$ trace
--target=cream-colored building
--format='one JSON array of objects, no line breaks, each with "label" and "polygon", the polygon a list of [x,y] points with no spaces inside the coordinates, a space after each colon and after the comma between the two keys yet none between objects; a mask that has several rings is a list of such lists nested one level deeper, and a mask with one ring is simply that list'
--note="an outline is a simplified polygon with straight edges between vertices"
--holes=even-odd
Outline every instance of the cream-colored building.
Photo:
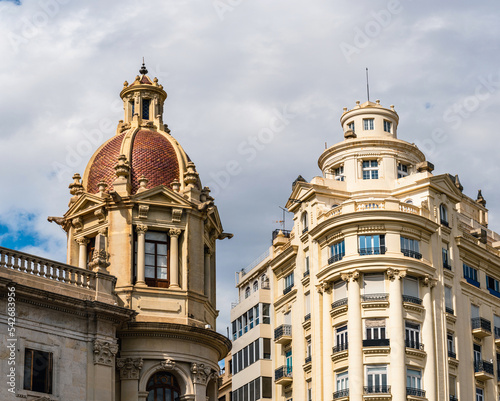
[{"label": "cream-colored building", "polygon": [[[497,346],[500,342],[500,236],[487,228],[488,214],[481,192],[475,200],[466,196],[457,176],[432,174],[433,166],[415,145],[397,138],[398,118],[393,106],[384,109],[378,101],[358,104],[351,110],[345,109],[341,117],[344,140],[325,150],[317,161],[323,174],[308,182],[300,176],[294,183],[286,206],[294,215],[293,231],[275,237],[268,258],[246,275],[266,270],[271,286],[273,341],[273,400],[355,401],[370,400],[486,401],[499,399]],[[233,354],[252,340],[233,339]],[[243,277],[238,286],[240,296],[253,279]],[[248,309],[244,300],[238,313],[231,312],[232,318]],[[237,394],[233,390],[233,401],[248,401]]]},{"label": "cream-colored building", "polygon": [[[73,196],[63,217],[49,217],[67,232],[67,265],[0,247],[0,288],[4,297],[0,298],[0,317],[5,333],[10,332],[8,303],[14,303],[15,329],[12,337],[2,336],[3,358],[13,357],[16,364],[12,392],[8,386],[0,386],[0,399],[6,400],[14,394],[28,400],[73,401],[208,401],[217,401],[218,361],[225,357],[231,345],[229,340],[216,332],[215,254],[217,240],[232,236],[223,232],[216,206],[208,188],[202,186],[195,166],[163,122],[163,105],[167,95],[156,78],[151,80],[144,65],[131,85],[125,81],[121,94],[125,112],[114,136],[106,141],[93,155],[82,178],[77,173],[69,187]],[[7,378],[9,364],[1,363],[2,375]],[[7,346],[13,342],[18,346],[13,354],[9,354]]]}]

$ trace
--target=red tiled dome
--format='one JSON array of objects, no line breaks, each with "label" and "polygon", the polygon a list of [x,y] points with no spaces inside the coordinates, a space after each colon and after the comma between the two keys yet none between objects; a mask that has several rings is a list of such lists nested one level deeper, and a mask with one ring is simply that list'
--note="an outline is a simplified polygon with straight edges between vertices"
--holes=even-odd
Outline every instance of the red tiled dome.
[{"label": "red tiled dome", "polygon": [[170,185],[175,179],[180,180],[180,172],[179,163],[175,149],[169,140],[161,133],[149,130],[141,129],[133,137],[130,149],[124,149],[120,152],[122,144],[127,132],[113,137],[98,150],[88,169],[88,176],[86,188],[88,193],[98,193],[98,183],[102,181],[107,182],[109,191],[114,189],[112,184],[116,177],[114,168],[121,152],[130,157],[130,172],[131,194],[135,194],[139,188],[139,178],[144,175],[149,181],[147,185],[147,189],[162,185]]}]

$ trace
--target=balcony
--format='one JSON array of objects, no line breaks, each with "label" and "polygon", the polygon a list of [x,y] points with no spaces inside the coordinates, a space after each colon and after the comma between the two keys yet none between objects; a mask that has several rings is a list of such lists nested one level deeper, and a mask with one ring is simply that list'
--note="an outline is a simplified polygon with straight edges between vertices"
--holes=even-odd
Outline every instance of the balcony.
[{"label": "balcony", "polygon": [[312,356],[310,355],[305,358],[305,362],[304,363],[306,364],[311,363],[312,360]]},{"label": "balcony", "polygon": [[308,232],[308,227],[306,227],[302,230],[302,234],[304,234]]},{"label": "balcony", "polygon": [[478,317],[478,318],[471,318],[472,334],[475,336],[479,338],[483,338],[487,336],[491,335],[491,322],[488,320],[483,318]]},{"label": "balcony", "polygon": [[407,396],[414,396],[421,397],[425,397],[425,391],[421,389],[409,387],[406,387],[406,392]]},{"label": "balcony", "polygon": [[449,401],[458,401],[458,400],[457,396],[453,395],[450,395],[449,397]]},{"label": "balcony", "polygon": [[448,357],[450,358],[457,359],[456,356],[456,352],[449,350],[448,351]]},{"label": "balcony", "polygon": [[283,295],[285,295],[289,293],[293,289],[294,285],[294,284],[290,285],[288,287],[284,288],[283,293]]},{"label": "balcony", "polygon": [[447,313],[451,315],[454,315],[454,309],[449,307],[445,307],[446,314]]},{"label": "balcony", "polygon": [[287,324],[284,324],[275,329],[275,342],[279,344],[284,344],[290,342],[292,339],[292,326]]},{"label": "balcony", "polygon": [[424,351],[424,345],[419,341],[412,340],[406,339],[405,342],[406,349],[407,348]]},{"label": "balcony", "polygon": [[365,386],[364,389],[364,393],[365,395],[378,394],[390,394],[391,392],[391,386],[385,385],[374,385],[370,386]]},{"label": "balcony", "polygon": [[494,378],[494,372],[493,363],[487,361],[481,360],[474,362],[474,366],[475,378],[479,380],[488,380]]},{"label": "balcony", "polygon": [[344,351],[348,350],[348,344],[347,342],[345,343],[339,344],[333,347],[332,348],[332,353],[335,354]]},{"label": "balcony", "polygon": [[328,264],[331,264],[336,262],[342,260],[342,259],[345,255],[345,253],[340,253],[332,256],[328,259]]},{"label": "balcony", "polygon": [[411,250],[405,249],[401,249],[401,253],[402,252],[404,256],[413,258],[418,259],[422,259],[422,254],[421,254],[418,252]]},{"label": "balcony", "polygon": [[303,276],[304,278],[309,276],[310,274],[310,270],[309,269],[307,270],[303,273]]},{"label": "balcony", "polygon": [[290,366],[281,366],[281,367],[275,370],[275,380],[276,384],[280,384],[285,385],[291,384],[293,380],[292,377],[292,367]]},{"label": "balcony", "polygon": [[367,339],[363,340],[363,347],[386,347],[390,346],[390,339]]},{"label": "balcony", "polygon": [[348,300],[347,298],[343,298],[343,299],[338,300],[332,303],[331,307],[333,308],[331,309],[339,308],[337,307],[343,306],[348,304]]},{"label": "balcony", "polygon": [[372,294],[365,294],[361,295],[361,301],[364,302],[368,302],[377,301],[375,302],[384,301],[388,301],[388,297],[389,297],[387,293],[374,293]]},{"label": "balcony", "polygon": [[386,247],[370,247],[366,248],[361,248],[359,249],[359,253],[361,256],[370,255],[381,255],[385,254],[386,250]]},{"label": "balcony", "polygon": [[449,227],[449,224],[447,220],[441,219],[440,221],[441,225],[446,226],[444,227]]},{"label": "balcony", "polygon": [[443,268],[450,271],[452,270],[452,266],[446,262],[443,262]]},{"label": "balcony", "polygon": [[333,393],[333,399],[335,400],[343,398],[348,398],[349,396],[349,389],[345,389],[343,390],[339,390]]},{"label": "balcony", "polygon": [[418,305],[422,305],[422,301],[420,298],[412,296],[407,295],[403,295],[402,297],[404,302],[410,303]]},{"label": "balcony", "polygon": [[311,314],[309,313],[307,314],[306,314],[304,318],[304,322],[310,321],[311,318]]}]

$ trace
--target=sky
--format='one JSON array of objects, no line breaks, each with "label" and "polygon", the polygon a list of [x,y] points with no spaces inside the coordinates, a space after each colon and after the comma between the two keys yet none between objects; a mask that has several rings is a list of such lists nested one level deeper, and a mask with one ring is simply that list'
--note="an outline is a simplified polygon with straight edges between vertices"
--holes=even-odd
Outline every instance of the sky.
[{"label": "sky", "polygon": [[[367,100],[365,70],[369,68],[371,100],[380,99],[382,106],[394,105],[400,117],[398,137],[416,144],[436,167],[434,173],[458,174],[466,194],[474,198],[480,188],[490,210],[490,228],[500,232],[500,173],[498,128],[500,124],[500,10],[495,0],[440,2],[399,0],[317,1],[210,0],[114,1],[38,0],[0,1],[0,163],[0,245],[65,262],[65,233],[58,225],[47,223],[47,216],[63,216],[70,197],[68,186],[74,173],[83,174],[87,162],[99,145],[113,135],[123,112],[119,94],[125,80],[132,82],[145,58],[150,77],[157,77],[168,93],[163,119],[195,163],[203,184],[212,188],[225,231],[234,234],[234,238],[217,242],[217,269],[218,331],[225,333],[229,322],[230,303],[236,299],[234,272],[250,264],[270,246],[272,230],[279,228],[283,208],[291,192],[291,184],[299,174],[308,180],[321,174],[316,163],[324,148],[344,139],[340,124],[342,109]],[[286,228],[291,229],[293,215],[286,215]]]}]

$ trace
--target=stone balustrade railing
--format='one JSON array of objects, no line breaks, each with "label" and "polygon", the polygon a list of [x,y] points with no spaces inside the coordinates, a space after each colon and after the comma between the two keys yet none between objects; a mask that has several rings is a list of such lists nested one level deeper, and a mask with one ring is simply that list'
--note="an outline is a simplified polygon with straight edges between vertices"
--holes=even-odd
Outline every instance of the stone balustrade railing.
[{"label": "stone balustrade railing", "polygon": [[0,275],[4,276],[10,272],[14,281],[22,283],[22,280],[26,280],[28,285],[33,285],[35,279],[37,282],[37,288],[42,289],[53,290],[57,288],[57,292],[64,292],[64,288],[70,290],[69,293],[80,298],[92,298],[107,301],[111,300],[115,281],[115,277],[108,274],[98,273],[91,270],[84,269],[14,250],[2,247],[0,247]]}]

